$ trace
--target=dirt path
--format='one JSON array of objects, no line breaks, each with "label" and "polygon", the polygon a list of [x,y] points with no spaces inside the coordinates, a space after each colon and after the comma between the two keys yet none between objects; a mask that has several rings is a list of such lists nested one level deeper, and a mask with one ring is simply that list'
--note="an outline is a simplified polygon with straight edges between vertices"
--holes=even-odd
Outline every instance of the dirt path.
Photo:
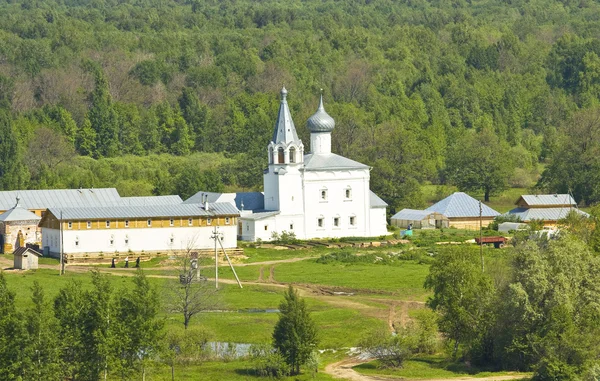
[{"label": "dirt path", "polygon": [[[418,381],[402,377],[387,376],[367,375],[361,374],[351,368],[369,361],[371,360],[364,360],[354,357],[350,357],[338,362],[326,365],[324,372],[335,378],[351,381],[390,381],[394,380],[411,381]],[[428,379],[425,381],[497,381],[520,380],[527,377],[527,375],[521,374],[508,374],[508,375],[484,377],[466,377],[450,378]]]},{"label": "dirt path", "polygon": [[275,283],[274,272],[275,265],[271,265],[270,270],[268,282],[271,283]]}]

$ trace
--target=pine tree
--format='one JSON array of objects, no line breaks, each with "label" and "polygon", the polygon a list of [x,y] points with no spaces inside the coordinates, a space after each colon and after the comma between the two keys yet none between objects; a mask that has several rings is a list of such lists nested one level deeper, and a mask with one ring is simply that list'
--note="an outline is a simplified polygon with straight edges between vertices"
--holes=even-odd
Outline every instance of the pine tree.
[{"label": "pine tree", "polygon": [[110,94],[107,81],[101,69],[96,69],[95,78],[95,88],[91,95],[91,107],[88,113],[88,117],[92,127],[96,133],[96,156],[103,157],[113,157],[119,154],[118,135],[118,115],[112,103],[112,98]]},{"label": "pine tree", "polygon": [[318,343],[317,333],[317,329],[315,324],[306,308],[305,301],[299,297],[298,293],[290,285],[284,296],[284,301],[279,305],[280,313],[279,320],[275,326],[273,334],[273,339],[274,347],[281,353],[292,370],[293,375],[300,373],[300,366],[306,364]]}]

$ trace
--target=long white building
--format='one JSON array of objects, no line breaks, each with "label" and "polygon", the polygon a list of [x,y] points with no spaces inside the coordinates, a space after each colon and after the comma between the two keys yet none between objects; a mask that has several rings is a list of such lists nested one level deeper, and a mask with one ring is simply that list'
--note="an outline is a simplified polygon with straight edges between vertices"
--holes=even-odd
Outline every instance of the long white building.
[{"label": "long white building", "polygon": [[50,208],[40,222],[42,233],[42,248],[52,256],[58,256],[62,245],[64,254],[90,254],[139,253],[143,252],[162,253],[180,252],[189,249],[208,249],[214,247],[214,241],[211,237],[215,228],[222,234],[222,241],[225,248],[237,248],[236,234],[239,211],[231,203],[202,204],[142,205],[124,206],[61,208]]},{"label": "long white building", "polygon": [[335,126],[335,120],[325,112],[322,96],[316,113],[307,120],[307,127],[310,131],[310,151],[305,154],[305,146],[298,136],[287,102],[287,92],[284,87],[281,92],[281,101],[272,139],[267,148],[269,163],[268,167],[264,172],[264,208],[249,210],[240,207],[240,220],[238,234],[243,240],[254,241],[258,239],[271,240],[273,233],[292,232],[300,239],[355,236],[360,237],[376,237],[388,234],[386,226],[386,210],[387,204],[370,190],[370,167],[331,152],[331,135]]}]

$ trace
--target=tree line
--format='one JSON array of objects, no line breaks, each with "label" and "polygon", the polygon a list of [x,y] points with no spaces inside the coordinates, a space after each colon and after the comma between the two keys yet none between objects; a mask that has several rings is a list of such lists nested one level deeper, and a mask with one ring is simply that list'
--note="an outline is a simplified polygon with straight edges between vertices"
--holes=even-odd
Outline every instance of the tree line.
[{"label": "tree line", "polygon": [[549,240],[545,237],[516,237],[516,245],[500,257],[486,257],[487,267],[483,272],[479,253],[466,247],[451,249],[439,253],[426,280],[425,287],[434,292],[427,303],[438,315],[439,329],[449,344],[452,358],[498,369],[534,371],[533,380],[594,380],[600,376],[600,345],[596,338],[600,332],[600,310],[597,301],[600,296],[599,279],[600,260],[597,254],[599,230],[596,217],[592,222],[574,214],[567,219],[559,238]]},{"label": "tree line", "polygon": [[[456,184],[460,189],[479,192],[487,198],[509,186],[536,187],[551,192],[572,190],[578,202],[589,204],[598,201],[596,175],[592,177],[597,140],[593,128],[573,136],[581,118],[591,120],[598,111],[600,47],[597,36],[600,4],[590,1],[551,0],[359,1],[227,1],[57,1],[17,0],[0,4],[0,132],[2,189],[66,186],[60,170],[77,171],[92,159],[100,163],[108,159],[167,155],[184,158],[194,153],[220,153],[234,157],[244,179],[221,179],[217,183],[233,189],[258,189],[278,104],[278,90],[285,84],[290,90],[289,102],[302,141],[310,141],[303,122],[315,111],[319,89],[324,88],[327,110],[338,121],[333,136],[333,151],[371,165],[373,189],[395,209],[424,206],[420,184]],[[162,194],[159,178],[143,179],[143,193]],[[42,163],[33,156],[40,152],[57,160]],[[581,147],[570,140],[575,136],[591,143]]]}]

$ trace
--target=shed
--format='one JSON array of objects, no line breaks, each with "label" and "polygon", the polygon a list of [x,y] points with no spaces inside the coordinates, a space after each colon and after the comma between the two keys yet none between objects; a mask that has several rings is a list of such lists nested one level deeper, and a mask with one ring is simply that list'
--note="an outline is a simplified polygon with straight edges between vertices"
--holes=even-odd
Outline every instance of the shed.
[{"label": "shed", "polygon": [[[450,227],[462,229],[475,230],[479,229],[480,222],[483,227],[487,227],[500,213],[463,192],[456,192],[426,209],[427,211],[440,213],[448,217]],[[481,207],[481,218],[480,215],[480,205]]]},{"label": "shed", "polygon": [[38,269],[38,259],[43,255],[28,247],[19,247],[13,252],[14,258],[14,264],[13,266],[15,269],[26,270]]},{"label": "shed", "polygon": [[449,222],[448,217],[440,213],[422,210],[404,209],[391,217],[391,224],[401,228],[407,228],[411,223],[413,228],[419,229],[434,228],[445,228],[449,227]]}]

